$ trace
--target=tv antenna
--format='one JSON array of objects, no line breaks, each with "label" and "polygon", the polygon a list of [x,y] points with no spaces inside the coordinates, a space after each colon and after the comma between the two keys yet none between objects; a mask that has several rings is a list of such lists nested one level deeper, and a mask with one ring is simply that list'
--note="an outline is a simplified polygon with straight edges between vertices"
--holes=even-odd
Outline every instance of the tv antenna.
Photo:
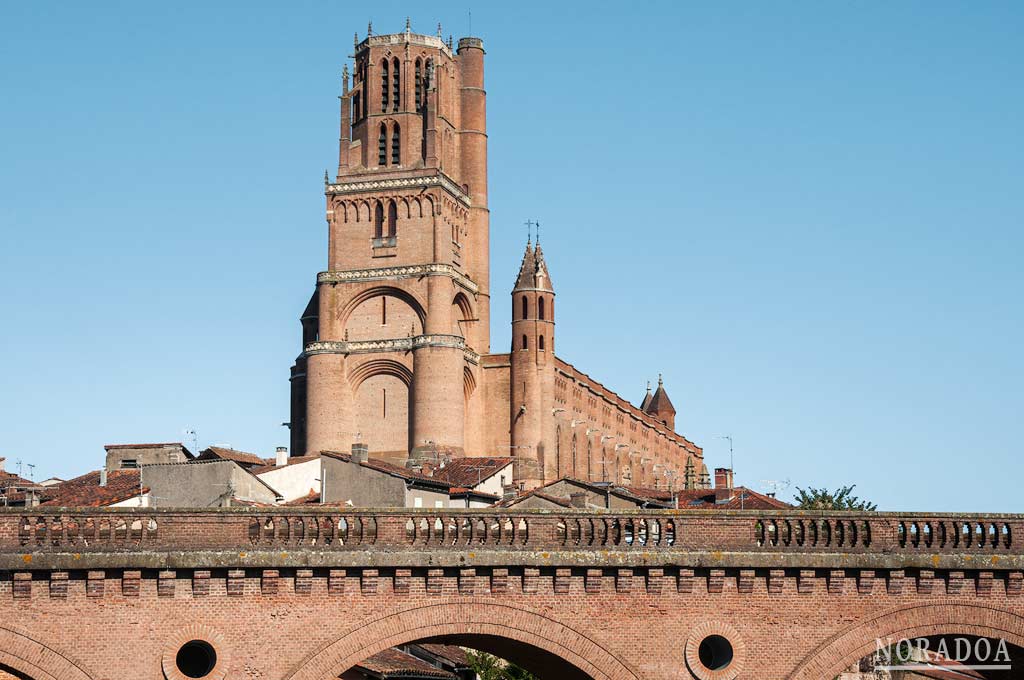
[{"label": "tv antenna", "polygon": [[28,469],[28,478],[30,481],[34,481],[34,470],[36,466],[35,464],[25,464]]},{"label": "tv antenna", "polygon": [[197,432],[194,428],[189,428],[184,431],[185,436],[189,438],[191,442],[192,446],[192,451],[194,455],[199,455],[198,444],[198,437]]},{"label": "tv antenna", "polygon": [[734,459],[733,448],[733,439],[731,435],[723,435],[718,438],[726,440],[729,442],[730,460],[730,469],[735,474],[733,457]]},{"label": "tv antenna", "polygon": [[791,480],[788,478],[784,480],[776,480],[766,479],[760,480],[762,485],[768,490],[769,495],[777,498],[779,492],[787,490],[791,485]]}]

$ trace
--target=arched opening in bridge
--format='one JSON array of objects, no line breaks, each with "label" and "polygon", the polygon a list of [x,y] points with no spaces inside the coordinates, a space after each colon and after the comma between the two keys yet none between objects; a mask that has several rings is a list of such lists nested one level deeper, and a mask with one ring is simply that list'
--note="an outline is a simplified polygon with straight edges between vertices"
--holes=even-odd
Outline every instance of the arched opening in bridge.
[{"label": "arched opening in bridge", "polygon": [[[509,678],[530,677],[540,680],[592,680],[593,676],[580,669],[564,658],[536,646],[516,640],[493,635],[473,634],[459,634],[423,638],[371,656],[350,668],[340,675],[341,680],[368,680],[377,676],[386,667],[390,666],[397,677],[404,659],[409,668],[405,672],[408,677],[418,677],[415,662],[437,663],[439,670],[447,665],[432,658],[431,651],[444,653],[467,651],[466,657],[475,656],[474,652],[481,652],[496,658],[498,664],[510,664],[529,675],[520,675],[509,669]],[[454,671],[454,675],[460,679],[477,677],[472,671]],[[448,672],[453,672],[451,666],[447,666]]]},{"label": "arched opening in bridge", "polygon": [[10,667],[0,664],[0,680],[36,680],[28,675],[21,673]]},{"label": "arched opening in bridge", "polygon": [[950,633],[909,638],[903,637],[886,637],[878,641],[877,649],[850,666],[837,680],[852,678],[881,678],[885,677],[914,679],[949,678],[960,678],[976,680],[1013,680],[1024,676],[1024,648],[1004,639],[974,635]]}]

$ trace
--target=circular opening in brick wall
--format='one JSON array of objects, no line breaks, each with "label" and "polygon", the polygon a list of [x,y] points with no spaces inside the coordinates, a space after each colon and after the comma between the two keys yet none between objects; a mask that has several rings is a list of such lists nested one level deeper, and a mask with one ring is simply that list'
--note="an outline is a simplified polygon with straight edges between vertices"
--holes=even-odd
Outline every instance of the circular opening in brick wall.
[{"label": "circular opening in brick wall", "polygon": [[722,621],[706,621],[695,626],[688,635],[684,651],[686,663],[691,675],[699,680],[734,680],[744,672],[746,648],[743,638],[733,626]]},{"label": "circular opening in brick wall", "polygon": [[720,635],[709,635],[700,642],[698,650],[698,657],[701,663],[710,670],[715,671],[722,670],[728,667],[732,662],[734,655],[732,644],[724,637]]},{"label": "circular opening in brick wall", "polygon": [[217,655],[212,645],[202,640],[191,640],[182,645],[175,656],[175,665],[182,674],[189,678],[204,678],[212,672],[216,665]]}]

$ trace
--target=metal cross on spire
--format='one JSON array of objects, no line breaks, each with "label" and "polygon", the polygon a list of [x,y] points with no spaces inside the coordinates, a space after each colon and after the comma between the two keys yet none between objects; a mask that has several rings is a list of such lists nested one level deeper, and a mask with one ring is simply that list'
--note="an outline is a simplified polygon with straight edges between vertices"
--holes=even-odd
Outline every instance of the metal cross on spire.
[{"label": "metal cross on spire", "polygon": [[529,219],[524,223],[528,228],[528,246],[532,241],[532,230],[535,225],[538,230],[538,240],[539,238],[539,222]]}]

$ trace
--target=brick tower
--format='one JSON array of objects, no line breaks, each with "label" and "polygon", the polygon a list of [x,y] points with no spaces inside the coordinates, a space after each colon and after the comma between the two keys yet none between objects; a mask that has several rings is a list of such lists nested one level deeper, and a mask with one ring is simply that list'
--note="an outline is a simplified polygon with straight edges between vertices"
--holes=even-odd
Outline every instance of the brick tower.
[{"label": "brick tower", "polygon": [[487,150],[482,40],[462,37],[456,53],[440,37],[413,33],[408,23],[403,33],[356,38],[354,70],[351,85],[347,67],[343,76],[339,159],[335,181],[326,183],[329,262],[303,315],[303,349],[292,370],[292,455],[347,449],[357,440],[367,444],[373,456],[403,463],[462,455],[469,444],[482,449],[483,390],[476,391],[481,354],[489,353],[489,215],[487,207]]},{"label": "brick tower", "polygon": [[528,242],[512,294],[512,345],[510,351],[510,397],[511,447],[517,464],[514,477],[530,488],[557,476],[555,457],[546,450],[546,442],[553,442],[555,433],[554,404],[555,360],[554,292],[540,245],[533,246]]}]

